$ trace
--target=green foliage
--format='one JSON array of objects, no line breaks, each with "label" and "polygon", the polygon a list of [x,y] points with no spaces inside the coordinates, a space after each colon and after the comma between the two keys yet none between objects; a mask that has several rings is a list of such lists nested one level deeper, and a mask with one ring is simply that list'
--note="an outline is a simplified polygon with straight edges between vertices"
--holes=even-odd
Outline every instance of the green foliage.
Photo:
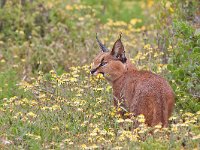
[{"label": "green foliage", "polygon": [[[92,8],[88,7],[79,7],[78,5],[71,11],[65,9],[59,1],[53,5],[44,4],[43,1],[36,1],[32,3],[27,3],[27,5],[23,6],[19,4],[14,5],[16,1],[11,1],[13,2],[8,3],[0,10],[1,16],[0,15],[1,24],[0,29],[1,31],[0,36],[2,44],[0,45],[4,59],[9,61],[10,65],[14,65],[20,61],[23,60],[25,68],[27,68],[27,72],[28,74],[36,72],[39,70],[45,71],[45,72],[50,70],[54,67],[57,68],[62,66],[67,68],[75,64],[87,62],[85,61],[88,60],[88,55],[85,55],[85,48],[88,52],[88,48],[92,49],[91,44],[87,44],[85,37],[91,37],[92,33],[94,37],[94,32],[92,32],[94,29],[95,19],[90,19],[93,14]],[[19,57],[11,62],[12,56],[16,56]],[[23,70],[22,66],[18,66],[19,70]],[[81,54],[77,57],[76,54]]]},{"label": "green foliage", "polygon": [[167,67],[170,72],[166,74],[175,92],[177,109],[181,109],[194,112],[198,111],[200,108],[200,104],[199,100],[200,96],[199,90],[200,91],[199,87],[200,83],[199,79],[200,75],[199,72],[200,72],[199,68],[200,62],[200,50],[199,41],[200,37],[198,33],[198,24],[195,23],[195,18],[198,18],[198,2],[194,0],[190,0],[178,1],[180,0],[172,1],[164,0],[159,8],[160,12],[158,16],[157,24],[155,27],[159,29],[158,34],[157,40],[159,44],[158,45],[160,51],[164,52],[163,62],[168,64]]},{"label": "green foliage", "polygon": [[191,111],[197,111],[200,109],[200,105],[198,100],[197,100],[200,96],[200,92],[199,94],[200,88],[200,83],[199,79],[200,75],[200,45],[198,44],[200,37],[199,35],[195,35],[195,29],[191,27],[188,23],[184,22],[176,21],[173,25],[174,32],[174,36],[176,36],[176,44],[173,50],[173,54],[170,59],[170,65],[169,63],[168,68],[170,71],[170,76],[171,80],[174,80],[176,86],[174,86],[175,91],[177,92],[177,96],[180,101],[177,102],[177,106],[178,104],[183,110],[188,109]]},{"label": "green foliage", "polygon": [[[8,70],[5,72],[0,73],[0,99],[7,98],[13,97],[12,96],[17,94],[19,91],[18,89],[16,80],[18,80],[17,77],[17,75],[15,71],[13,70]],[[2,102],[3,101],[0,101],[0,105]]]},{"label": "green foliage", "polygon": [[128,22],[133,18],[137,18],[144,19],[144,17],[140,3],[140,2],[131,1],[131,0],[126,1],[116,0],[108,0],[110,1],[104,0],[99,0],[98,2],[93,0],[82,0],[82,2],[86,4],[91,6],[91,7],[96,9],[96,12],[97,18],[100,18],[102,22],[106,22],[111,18],[116,21],[120,20],[123,21]]}]

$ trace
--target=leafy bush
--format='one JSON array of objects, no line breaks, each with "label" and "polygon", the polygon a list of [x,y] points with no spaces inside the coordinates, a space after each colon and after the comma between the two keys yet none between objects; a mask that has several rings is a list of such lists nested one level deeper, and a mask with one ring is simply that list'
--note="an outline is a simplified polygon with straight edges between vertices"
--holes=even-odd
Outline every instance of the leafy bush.
[{"label": "leafy bush", "polygon": [[189,109],[189,110],[194,112],[199,110],[200,108],[200,104],[198,100],[200,96],[200,83],[199,79],[200,75],[200,54],[199,56],[200,48],[199,43],[200,35],[196,34],[194,28],[193,28],[185,22],[179,22],[174,22],[173,26],[174,30],[174,36],[175,34],[177,40],[175,41],[177,42],[174,48],[170,59],[170,65],[169,63],[168,68],[170,71],[170,80],[174,80],[173,81],[175,85],[174,88],[178,98],[177,105],[184,110]]},{"label": "leafy bush", "polygon": [[165,0],[160,6],[161,13],[159,13],[157,25],[155,27],[159,29],[158,32],[158,48],[165,54],[163,58],[163,62],[168,64],[167,67],[168,71],[167,76],[172,85],[174,90],[177,97],[176,101],[177,109],[181,109],[190,111],[195,112],[200,109],[199,96],[200,98],[199,87],[200,83],[199,78],[200,74],[199,73],[199,66],[200,62],[199,55],[200,50],[199,41],[200,37],[198,31],[198,26],[196,30],[195,19],[195,14],[199,15],[198,14],[198,3],[194,0],[190,0],[178,1],[180,0],[173,1],[169,1]]}]

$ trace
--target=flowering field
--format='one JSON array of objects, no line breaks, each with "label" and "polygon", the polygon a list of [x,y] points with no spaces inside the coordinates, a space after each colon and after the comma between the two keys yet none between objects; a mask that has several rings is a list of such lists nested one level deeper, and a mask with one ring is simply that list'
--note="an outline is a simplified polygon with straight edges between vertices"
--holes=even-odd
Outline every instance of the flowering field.
[{"label": "flowering field", "polygon": [[[200,143],[200,90],[199,83],[200,69],[199,24],[191,21],[191,17],[198,17],[198,7],[196,0],[174,1],[164,0],[160,3],[155,0],[129,1],[109,1],[109,6],[102,1],[96,2],[88,0],[76,2],[72,1],[66,2],[62,0],[41,0],[21,2],[14,1],[6,1],[5,5],[1,4],[0,13],[0,67],[1,71],[0,76],[0,149],[200,149]],[[101,74],[96,77],[90,75],[90,64],[95,55],[100,51],[94,39],[97,31],[101,39],[111,50],[111,47],[122,31],[122,39],[128,56],[138,69],[150,70],[165,77],[170,83],[176,95],[176,105],[168,128],[162,128],[160,124],[149,128],[144,124],[145,120],[143,115],[123,120],[116,112],[123,108],[113,108],[112,89]],[[135,121],[139,122],[139,127],[134,127]]]},{"label": "flowering field", "polygon": [[[147,127],[144,123],[144,116],[141,115],[135,118],[122,120],[116,113],[116,109],[112,105],[111,87],[106,83],[102,76],[95,78],[89,77],[89,66],[86,65],[81,67],[71,67],[69,72],[58,75],[53,70],[46,76],[40,72],[37,79],[33,79],[32,84],[25,82],[21,82],[20,86],[28,95],[22,98],[15,96],[8,99],[4,98],[1,110],[1,121],[2,147],[8,147],[13,148],[17,147],[22,148],[26,148],[30,147],[34,149],[64,149],[68,148],[85,149],[103,149],[101,148],[111,149],[148,148],[165,149],[169,148],[176,149],[181,147],[190,148],[198,148],[199,140],[199,126],[200,112],[194,113],[185,113],[181,111],[169,118],[171,123],[169,128],[161,128],[161,125],[158,125],[153,128]],[[136,120],[140,121],[140,125],[137,128],[130,130]]]}]

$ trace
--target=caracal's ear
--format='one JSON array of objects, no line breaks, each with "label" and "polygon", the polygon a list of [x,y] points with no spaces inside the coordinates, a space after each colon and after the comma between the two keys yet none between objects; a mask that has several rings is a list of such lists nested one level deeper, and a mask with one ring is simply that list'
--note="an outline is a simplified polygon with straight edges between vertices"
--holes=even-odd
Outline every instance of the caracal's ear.
[{"label": "caracal's ear", "polygon": [[121,32],[119,38],[114,44],[112,50],[110,54],[114,57],[122,61],[122,63],[125,63],[127,59],[125,55],[125,52],[124,47],[122,43],[121,38],[122,33]]},{"label": "caracal's ear", "polygon": [[101,42],[98,38],[97,33],[96,34],[96,39],[98,43],[100,48],[102,51],[103,52],[108,52],[108,50]]}]

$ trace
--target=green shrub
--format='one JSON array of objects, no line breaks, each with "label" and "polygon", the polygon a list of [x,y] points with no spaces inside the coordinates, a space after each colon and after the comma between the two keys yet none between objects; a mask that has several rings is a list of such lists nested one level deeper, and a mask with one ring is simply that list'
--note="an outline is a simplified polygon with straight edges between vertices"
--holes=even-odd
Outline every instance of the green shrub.
[{"label": "green shrub", "polygon": [[197,29],[195,27],[194,21],[196,12],[198,15],[198,2],[194,0],[184,0],[182,1],[178,0],[172,1],[164,0],[160,5],[159,10],[160,8],[160,14],[159,12],[157,23],[155,27],[159,29],[158,34],[157,40],[159,44],[158,45],[160,51],[164,52],[163,62],[168,64],[168,71],[167,76],[172,85],[175,92],[177,109],[181,109],[190,111],[195,112],[200,109],[200,104],[199,100],[200,96],[200,83],[199,79],[200,73],[200,44],[199,42],[200,36]]},{"label": "green shrub", "polygon": [[187,110],[187,109],[194,112],[199,110],[200,108],[200,102],[197,100],[200,96],[200,83],[199,79],[200,75],[200,47],[199,43],[200,35],[196,34],[195,33],[195,29],[192,27],[186,22],[181,21],[177,21],[173,23],[174,37],[175,35],[176,44],[173,49],[173,51],[170,58],[168,68],[170,71],[169,77],[174,83],[174,88],[177,95],[178,100],[177,103],[178,107]]}]

